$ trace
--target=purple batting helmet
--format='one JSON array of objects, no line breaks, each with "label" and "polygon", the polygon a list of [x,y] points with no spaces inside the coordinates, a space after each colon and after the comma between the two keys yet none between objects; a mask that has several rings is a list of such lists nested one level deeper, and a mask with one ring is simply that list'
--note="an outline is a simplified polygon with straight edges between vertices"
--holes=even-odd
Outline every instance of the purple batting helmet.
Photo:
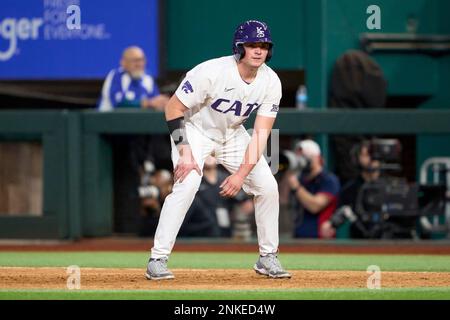
[{"label": "purple batting helmet", "polygon": [[244,43],[255,43],[260,42],[269,43],[270,46],[266,60],[266,62],[270,60],[272,56],[272,51],[273,43],[271,38],[270,31],[266,23],[255,20],[248,20],[238,26],[234,34],[233,45],[233,53],[238,61],[244,57],[245,53],[243,46]]}]

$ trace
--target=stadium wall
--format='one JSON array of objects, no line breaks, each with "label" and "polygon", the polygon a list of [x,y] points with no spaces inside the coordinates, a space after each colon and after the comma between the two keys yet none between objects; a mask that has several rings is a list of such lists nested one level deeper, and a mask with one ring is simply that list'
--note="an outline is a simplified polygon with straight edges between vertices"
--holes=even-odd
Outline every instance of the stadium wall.
[{"label": "stadium wall", "polygon": [[[0,141],[38,141],[42,143],[44,157],[43,166],[44,175],[43,202],[43,213],[42,217],[18,216],[0,216],[0,238],[8,238],[75,239],[80,237],[107,236],[113,232],[112,213],[113,196],[112,185],[112,158],[111,147],[106,137],[110,135],[166,133],[163,113],[137,111],[117,111],[113,113],[99,113],[95,111],[61,112],[32,112],[4,111],[0,112]],[[450,134],[450,110],[370,110],[345,111],[339,110],[312,110],[303,112],[294,110],[282,110],[275,125],[285,135],[297,135],[306,133],[319,134],[343,133],[402,134]],[[252,126],[253,118],[247,123],[248,127]]]}]

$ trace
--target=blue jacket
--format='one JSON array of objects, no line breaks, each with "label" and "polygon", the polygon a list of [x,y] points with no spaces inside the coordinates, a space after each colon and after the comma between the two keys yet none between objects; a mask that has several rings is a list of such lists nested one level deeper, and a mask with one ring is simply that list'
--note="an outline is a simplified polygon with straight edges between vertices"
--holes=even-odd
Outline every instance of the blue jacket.
[{"label": "blue jacket", "polygon": [[159,90],[154,80],[150,75],[146,74],[140,79],[132,79],[130,75],[121,68],[118,68],[110,71],[103,85],[101,98],[98,104],[98,111],[110,111],[117,107],[129,107],[140,108],[140,101],[143,99],[148,99],[159,95]]}]

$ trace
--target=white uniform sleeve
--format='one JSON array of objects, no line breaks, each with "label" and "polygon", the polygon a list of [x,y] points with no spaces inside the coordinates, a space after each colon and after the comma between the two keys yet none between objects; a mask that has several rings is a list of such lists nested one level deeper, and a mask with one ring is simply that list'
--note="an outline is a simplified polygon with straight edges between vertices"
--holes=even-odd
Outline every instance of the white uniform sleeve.
[{"label": "white uniform sleeve", "polygon": [[177,89],[175,93],[181,102],[189,109],[199,105],[202,105],[207,98],[209,92],[212,85],[210,78],[208,76],[207,71],[204,65],[198,65],[186,74],[186,76],[181,83]]},{"label": "white uniform sleeve", "polygon": [[278,77],[276,76],[268,87],[267,93],[263,102],[259,108],[257,114],[258,115],[275,118],[279,110],[279,106],[282,95],[282,90],[281,83]]}]

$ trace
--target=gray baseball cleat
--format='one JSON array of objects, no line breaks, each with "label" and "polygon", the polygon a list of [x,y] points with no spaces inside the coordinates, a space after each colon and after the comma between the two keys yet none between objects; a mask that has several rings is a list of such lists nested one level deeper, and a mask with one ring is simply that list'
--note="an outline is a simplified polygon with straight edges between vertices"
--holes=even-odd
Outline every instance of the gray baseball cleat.
[{"label": "gray baseball cleat", "polygon": [[254,270],[259,274],[267,276],[273,278],[291,278],[291,274],[290,274],[283,269],[278,259],[276,254],[269,254],[265,256],[260,256],[258,260],[254,266]]},{"label": "gray baseball cleat", "polygon": [[162,257],[164,258],[154,259],[150,259],[148,264],[146,273],[145,275],[148,280],[162,280],[173,279],[175,278],[173,274],[167,267],[168,258],[166,257]]}]

